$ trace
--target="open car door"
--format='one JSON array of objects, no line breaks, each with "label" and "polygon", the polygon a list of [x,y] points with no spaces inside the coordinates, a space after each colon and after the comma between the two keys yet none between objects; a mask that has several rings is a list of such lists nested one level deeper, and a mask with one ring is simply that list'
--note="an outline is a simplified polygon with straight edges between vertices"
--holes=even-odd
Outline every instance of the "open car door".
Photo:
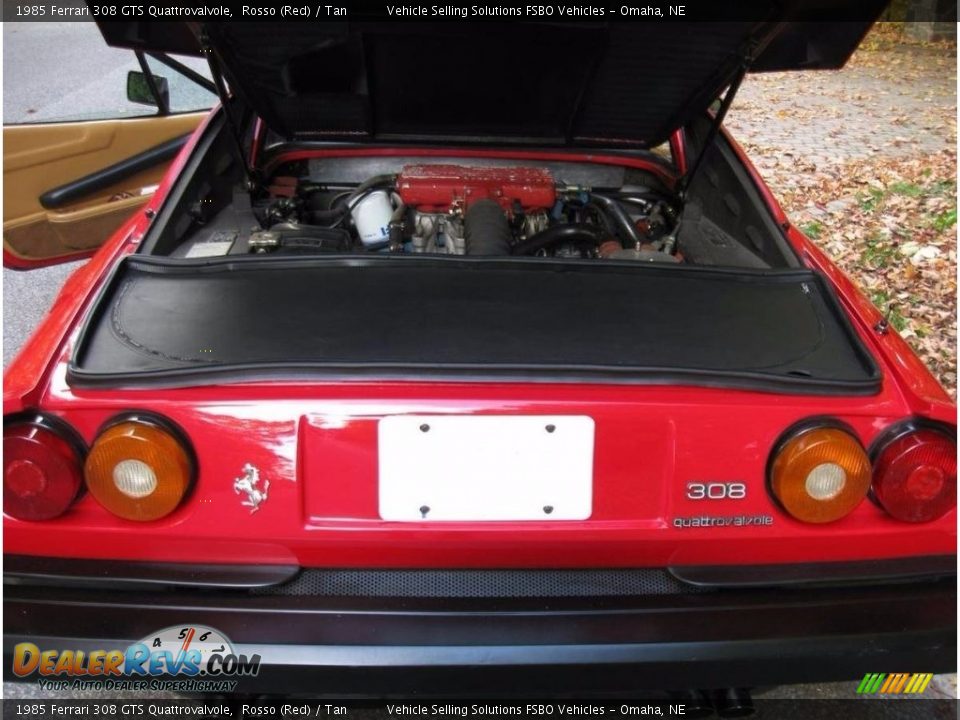
[{"label": "open car door", "polygon": [[[8,124],[5,116],[3,162],[4,191],[3,228],[4,266],[22,270],[89,256],[150,198],[172,160],[216,100],[213,84],[204,75],[202,65],[188,65],[169,56],[108,49],[98,35],[97,41],[107,53],[124,53],[110,65],[111,95],[123,90],[112,86],[126,81],[126,108],[115,112],[121,118]],[[103,104],[90,114],[111,113],[109,93],[95,87],[104,80],[79,78],[76,82],[93,86],[94,101]]]}]

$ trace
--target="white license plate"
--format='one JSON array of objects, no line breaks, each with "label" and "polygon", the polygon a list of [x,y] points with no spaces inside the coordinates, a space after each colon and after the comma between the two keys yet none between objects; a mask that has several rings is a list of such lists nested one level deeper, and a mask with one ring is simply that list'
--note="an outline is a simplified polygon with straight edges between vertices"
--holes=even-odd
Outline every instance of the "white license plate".
[{"label": "white license plate", "polygon": [[591,517],[592,507],[594,420],[586,416],[431,416],[386,416],[378,424],[379,490],[379,512],[381,519],[395,521],[507,521],[582,520]]}]

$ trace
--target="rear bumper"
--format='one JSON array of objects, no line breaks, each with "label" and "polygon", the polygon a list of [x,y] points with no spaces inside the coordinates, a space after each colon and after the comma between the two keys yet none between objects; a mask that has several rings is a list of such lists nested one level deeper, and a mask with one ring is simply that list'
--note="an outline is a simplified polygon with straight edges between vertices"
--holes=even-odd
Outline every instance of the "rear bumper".
[{"label": "rear bumper", "polygon": [[872,579],[858,585],[703,588],[646,595],[610,595],[603,597],[350,597],[252,592],[235,583],[231,590],[178,586],[114,588],[58,587],[47,571],[41,584],[33,584],[26,573],[5,577],[4,626],[4,675],[10,680],[14,645],[28,640],[43,649],[122,649],[162,628],[177,625],[203,624],[224,632],[240,653],[263,657],[258,676],[239,678],[236,692],[310,693],[334,697],[400,695],[541,695],[597,693],[636,694],[639,690],[744,687],[831,680],[857,680],[866,673],[884,671],[948,672],[956,669],[956,578],[942,569],[907,582]]}]

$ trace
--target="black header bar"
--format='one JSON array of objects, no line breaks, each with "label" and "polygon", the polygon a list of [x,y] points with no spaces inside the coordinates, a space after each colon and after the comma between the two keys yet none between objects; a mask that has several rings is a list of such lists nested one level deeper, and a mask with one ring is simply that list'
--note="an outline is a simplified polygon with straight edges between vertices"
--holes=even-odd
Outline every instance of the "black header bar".
[{"label": "black header bar", "polygon": [[[101,0],[49,0],[45,2],[3,2],[3,22],[126,21],[235,21],[272,20],[288,22],[345,21],[394,21],[425,20],[458,22],[491,21],[577,22],[594,21],[681,22],[767,20],[773,15],[785,21],[814,21],[825,22],[860,21],[876,17],[878,7],[886,5],[888,0],[867,0],[832,2],[828,0],[787,0],[777,3],[766,0],[739,0],[735,3],[712,0],[682,0],[638,2],[604,1],[518,4],[493,0],[482,2],[396,2],[388,0],[294,0],[289,3],[248,0],[132,0],[117,2]],[[943,3],[916,3],[909,19],[915,21],[956,21],[956,7],[946,10],[950,17],[941,17]]]},{"label": "black header bar", "polygon": [[[94,717],[103,720],[151,720],[174,717],[195,717],[207,720],[278,720],[295,717],[304,720],[325,720],[329,718],[353,718],[357,720],[453,718],[484,720],[535,716],[543,718],[700,717],[716,717],[715,711],[730,711],[730,701],[717,692],[664,693],[658,698],[579,700],[528,699],[512,700],[482,699],[434,699],[371,701],[325,699],[226,699],[217,695],[177,700],[151,699],[158,691],[148,691],[115,698],[106,693],[85,699],[7,699],[3,701],[3,720],[61,720],[66,717]],[[815,699],[789,700],[754,698],[752,704],[757,720],[805,720],[812,717],[842,717],[851,720],[871,720],[875,718],[956,717],[957,700],[933,699],[919,700],[924,710],[918,711],[916,702],[896,702],[878,695],[873,701],[858,699]]]}]

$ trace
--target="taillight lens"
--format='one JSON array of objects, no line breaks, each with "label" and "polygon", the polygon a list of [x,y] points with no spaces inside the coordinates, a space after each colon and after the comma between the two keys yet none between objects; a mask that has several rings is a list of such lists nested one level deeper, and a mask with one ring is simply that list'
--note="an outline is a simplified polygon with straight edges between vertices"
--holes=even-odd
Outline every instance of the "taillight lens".
[{"label": "taillight lens", "polygon": [[48,520],[62,515],[75,500],[82,485],[82,467],[83,443],[73,430],[63,423],[44,417],[39,416],[29,419],[17,419],[4,424],[4,446],[3,509],[5,514],[18,519],[33,521]]},{"label": "taillight lens", "polygon": [[868,456],[859,441],[845,430],[835,427],[813,427],[800,429],[781,442],[770,466],[770,489],[783,508],[796,519],[811,523],[825,523],[835,521],[849,514],[865,497],[870,487],[870,464]]},{"label": "taillight lens", "polygon": [[138,417],[123,418],[110,424],[98,435],[87,458],[84,470],[87,486],[93,496],[112,513],[126,519],[140,521],[156,520],[173,512],[187,494],[193,479],[192,454],[180,434],[166,422],[154,417]]},{"label": "taillight lens", "polygon": [[941,517],[956,505],[957,453],[955,440],[940,431],[930,428],[921,428],[901,434],[885,444],[876,456],[873,474],[873,494],[879,504],[894,518],[908,522],[925,522]]}]

